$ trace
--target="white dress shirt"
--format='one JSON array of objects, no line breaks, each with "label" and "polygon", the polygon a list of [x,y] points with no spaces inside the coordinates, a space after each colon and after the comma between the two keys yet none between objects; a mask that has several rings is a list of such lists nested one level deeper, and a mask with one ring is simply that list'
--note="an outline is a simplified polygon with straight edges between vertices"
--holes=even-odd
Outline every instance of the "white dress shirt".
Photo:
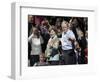
[{"label": "white dress shirt", "polygon": [[61,41],[62,45],[62,49],[65,50],[73,49],[72,42],[68,39],[70,38],[71,39],[75,39],[75,37],[74,33],[70,30],[69,31],[69,28],[67,32],[63,32],[62,35]]}]

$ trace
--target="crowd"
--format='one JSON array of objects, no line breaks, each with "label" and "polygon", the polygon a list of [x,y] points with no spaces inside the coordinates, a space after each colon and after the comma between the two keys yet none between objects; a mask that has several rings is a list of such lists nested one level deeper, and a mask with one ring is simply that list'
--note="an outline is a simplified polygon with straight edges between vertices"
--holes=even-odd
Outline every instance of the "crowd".
[{"label": "crowd", "polygon": [[28,62],[28,66],[40,66],[57,65],[64,65],[81,64],[87,64],[88,62],[88,18],[86,17],[69,17],[51,16],[40,16],[28,15]]}]

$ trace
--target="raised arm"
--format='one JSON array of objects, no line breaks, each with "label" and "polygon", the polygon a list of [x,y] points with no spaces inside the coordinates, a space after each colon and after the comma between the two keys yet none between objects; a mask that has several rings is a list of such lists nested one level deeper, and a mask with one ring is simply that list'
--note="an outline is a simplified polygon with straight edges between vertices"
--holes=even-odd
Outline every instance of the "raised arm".
[{"label": "raised arm", "polygon": [[28,38],[28,42],[30,42],[33,36],[33,32]]}]

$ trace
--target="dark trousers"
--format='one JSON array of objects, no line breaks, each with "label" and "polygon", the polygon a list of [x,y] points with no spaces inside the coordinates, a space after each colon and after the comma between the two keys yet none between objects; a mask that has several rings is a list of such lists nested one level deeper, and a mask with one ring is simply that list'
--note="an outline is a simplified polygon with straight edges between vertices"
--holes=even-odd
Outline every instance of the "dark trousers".
[{"label": "dark trousers", "polygon": [[73,49],[69,49],[71,50],[63,50],[63,52],[64,64],[67,65],[76,64],[76,55]]},{"label": "dark trousers", "polygon": [[52,65],[59,65],[59,61],[49,61],[49,64]]},{"label": "dark trousers", "polygon": [[30,66],[32,66],[37,62],[39,62],[39,55],[30,55]]}]

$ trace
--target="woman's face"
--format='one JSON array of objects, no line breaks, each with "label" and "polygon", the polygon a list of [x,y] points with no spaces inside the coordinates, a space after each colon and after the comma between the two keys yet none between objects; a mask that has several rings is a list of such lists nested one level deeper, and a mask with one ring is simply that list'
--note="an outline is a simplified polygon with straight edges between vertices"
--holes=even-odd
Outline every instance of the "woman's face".
[{"label": "woman's face", "polygon": [[33,28],[33,32],[32,32],[35,38],[38,37],[39,37],[39,32],[37,28]]},{"label": "woman's face", "polygon": [[51,30],[50,33],[51,37],[56,35],[55,31],[53,30]]}]

